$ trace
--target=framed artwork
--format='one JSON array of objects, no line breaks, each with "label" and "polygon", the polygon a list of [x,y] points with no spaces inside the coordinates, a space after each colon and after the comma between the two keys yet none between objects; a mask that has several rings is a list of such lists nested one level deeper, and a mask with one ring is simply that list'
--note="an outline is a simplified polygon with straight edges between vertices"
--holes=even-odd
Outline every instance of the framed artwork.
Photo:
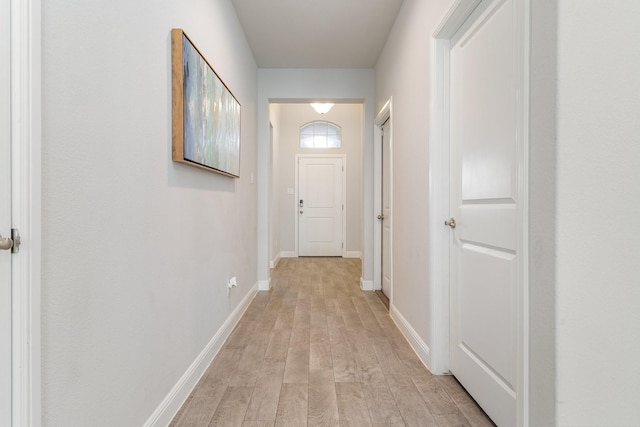
[{"label": "framed artwork", "polygon": [[239,102],[213,69],[209,63],[182,29],[173,29],[171,33],[172,43],[172,114],[173,118],[172,153],[172,160],[233,177],[240,177],[240,141],[241,107]]}]

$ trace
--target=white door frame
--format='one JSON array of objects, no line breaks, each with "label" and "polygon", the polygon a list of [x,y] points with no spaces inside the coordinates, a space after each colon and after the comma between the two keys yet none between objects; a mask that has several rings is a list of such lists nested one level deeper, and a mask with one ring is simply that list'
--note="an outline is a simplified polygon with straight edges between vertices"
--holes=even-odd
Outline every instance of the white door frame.
[{"label": "white door frame", "polygon": [[[382,232],[379,221],[376,217],[381,212],[382,200],[382,134],[382,126],[387,120],[392,121],[392,114],[393,106],[392,97],[390,97],[378,113],[374,121],[374,208],[373,212],[375,225],[374,230],[374,248],[373,255],[374,259],[373,268],[373,290],[381,290],[382,286],[381,282],[382,268]],[[390,182],[389,195],[392,213],[393,211],[393,158],[392,154],[393,140],[392,135],[388,135],[390,151]],[[390,304],[392,303],[393,289],[393,250],[390,251],[391,263],[391,268],[390,275],[391,279]],[[392,214],[390,229],[391,240],[390,244],[392,245],[393,239],[393,216]]]},{"label": "white door frame", "polygon": [[17,228],[22,236],[22,243],[17,254],[12,255],[12,325],[13,336],[12,345],[13,358],[12,405],[12,426],[37,426],[41,425],[40,316],[41,236],[41,23],[41,0],[11,0],[11,75],[11,95],[12,127],[11,135],[12,155],[12,228]]},{"label": "white door frame", "polygon": [[299,257],[299,215],[298,213],[299,209],[298,205],[299,197],[299,159],[304,158],[313,158],[317,159],[326,158],[341,158],[343,167],[342,180],[342,203],[344,207],[342,211],[342,258],[346,257],[347,248],[346,247],[347,236],[346,221],[346,213],[348,208],[347,204],[346,189],[347,163],[347,154],[296,154],[295,159],[295,197],[294,201],[295,233],[295,256]]},{"label": "white door frame", "polygon": [[[433,66],[431,77],[432,96],[431,101],[431,127],[429,148],[430,152],[429,166],[431,182],[429,195],[430,237],[430,280],[432,287],[431,310],[433,314],[432,328],[431,369],[436,375],[449,373],[449,303],[449,261],[450,231],[443,223],[449,217],[449,108],[450,39],[478,7],[484,8],[491,0],[457,0],[434,32],[432,40]],[[517,115],[521,129],[518,165],[520,171],[518,192],[521,196],[518,215],[519,231],[519,251],[522,255],[522,265],[518,272],[518,286],[517,301],[519,314],[518,319],[517,409],[519,426],[529,426],[529,328],[528,235],[529,173],[529,78],[530,0],[515,0],[521,25],[516,29],[519,39],[518,85],[521,90]]]}]

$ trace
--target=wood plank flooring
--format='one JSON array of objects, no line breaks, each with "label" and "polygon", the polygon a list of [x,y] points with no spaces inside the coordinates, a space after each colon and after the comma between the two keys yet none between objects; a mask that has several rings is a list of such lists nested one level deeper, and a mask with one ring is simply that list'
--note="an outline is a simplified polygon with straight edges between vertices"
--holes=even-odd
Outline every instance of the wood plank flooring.
[{"label": "wood plank flooring", "polygon": [[490,426],[494,425],[452,376],[433,376],[422,364],[388,315],[388,311],[375,293],[359,290],[360,260],[338,258],[298,258],[281,260],[272,273],[272,290],[258,294],[231,335],[170,425],[177,427],[188,426],[291,427],[336,426],[370,427],[393,426]]}]

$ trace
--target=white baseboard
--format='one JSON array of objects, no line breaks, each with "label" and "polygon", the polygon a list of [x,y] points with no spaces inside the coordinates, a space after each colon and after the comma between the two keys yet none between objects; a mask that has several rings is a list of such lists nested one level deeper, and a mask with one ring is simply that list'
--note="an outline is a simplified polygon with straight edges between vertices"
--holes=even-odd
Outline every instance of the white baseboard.
[{"label": "white baseboard", "polygon": [[279,255],[280,258],[297,258],[298,256],[296,252],[297,251],[281,251]]},{"label": "white baseboard", "polygon": [[423,364],[430,370],[430,351],[429,347],[401,314],[394,305],[390,305],[389,314],[409,343]]},{"label": "white baseboard", "polygon": [[373,286],[373,281],[369,280],[364,280],[361,276],[360,280],[360,284],[361,290],[366,291],[373,291],[374,287]]},{"label": "white baseboard", "polygon": [[270,267],[271,269],[276,268],[279,262],[281,257],[280,253],[278,253],[275,258],[274,260],[270,261]]},{"label": "white baseboard", "polygon": [[144,427],[165,427],[169,424],[182,405],[186,400],[234,328],[256,295],[258,287],[257,282],[250,290],[240,303],[227,319],[202,351],[150,417],[144,424]]},{"label": "white baseboard", "polygon": [[258,285],[257,286],[259,291],[269,291],[271,287],[270,284],[270,279],[268,280],[262,280],[258,281]]},{"label": "white baseboard", "polygon": [[343,258],[354,258],[361,259],[362,257],[362,255],[360,251],[344,251],[343,254]]}]

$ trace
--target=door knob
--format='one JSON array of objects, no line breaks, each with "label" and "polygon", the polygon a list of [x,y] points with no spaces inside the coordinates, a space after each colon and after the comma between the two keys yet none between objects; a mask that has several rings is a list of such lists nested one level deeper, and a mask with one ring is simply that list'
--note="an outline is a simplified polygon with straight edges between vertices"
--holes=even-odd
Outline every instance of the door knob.
[{"label": "door knob", "polygon": [[382,220],[384,220],[385,217],[384,214],[379,214],[377,217],[377,219]]},{"label": "door knob", "polygon": [[13,248],[13,240],[9,237],[3,238],[0,234],[0,250],[9,250]]},{"label": "door knob", "polygon": [[303,210],[300,210],[299,213],[302,214],[303,214]]},{"label": "door knob", "polygon": [[444,224],[446,226],[448,226],[453,229],[456,227],[456,223],[455,218],[451,217],[450,219],[445,221]]}]

